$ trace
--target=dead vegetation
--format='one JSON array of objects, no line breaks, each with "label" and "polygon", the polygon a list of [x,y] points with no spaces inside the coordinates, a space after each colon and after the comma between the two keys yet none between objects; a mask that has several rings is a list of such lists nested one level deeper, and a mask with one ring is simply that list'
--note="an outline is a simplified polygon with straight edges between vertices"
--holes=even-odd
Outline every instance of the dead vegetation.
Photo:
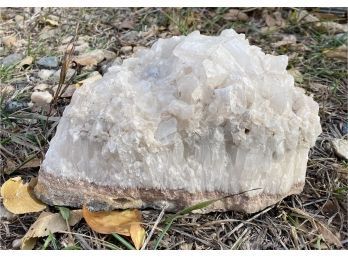
[{"label": "dead vegetation", "polygon": [[[245,33],[251,43],[261,47],[265,52],[273,54],[286,54],[290,57],[288,68],[295,78],[297,85],[301,87],[319,103],[323,132],[311,152],[308,165],[305,189],[301,194],[288,197],[275,206],[270,207],[259,213],[249,215],[235,212],[213,213],[207,215],[187,214],[177,218],[158,245],[160,249],[348,249],[347,208],[348,174],[348,162],[335,154],[331,144],[332,138],[347,138],[348,130],[347,109],[347,10],[337,9],[321,9],[275,8],[271,9],[257,8],[236,9],[226,8],[106,8],[42,8],[0,9],[0,162],[1,173],[0,185],[10,178],[20,176],[27,181],[36,176],[40,165],[65,106],[69,104],[70,98],[77,87],[86,85],[86,79],[98,79],[114,61],[118,62],[140,48],[151,46],[156,39],[189,33],[194,30],[199,30],[204,34],[215,35],[227,28],[233,28],[240,33]],[[68,230],[38,238],[35,249],[127,249],[128,239],[95,233],[82,219]],[[19,247],[20,241],[38,217],[39,213],[6,216],[0,205],[0,249],[15,249]],[[147,233],[144,249],[154,249],[159,235],[166,225],[162,222],[169,215],[152,210],[142,210],[143,224]],[[59,64],[52,69],[42,68],[37,62],[44,56],[58,57]],[[37,102],[31,103],[33,91],[46,92],[53,97]],[[46,208],[53,213],[59,213],[56,207],[50,206]],[[56,72],[61,67],[62,73]]]}]

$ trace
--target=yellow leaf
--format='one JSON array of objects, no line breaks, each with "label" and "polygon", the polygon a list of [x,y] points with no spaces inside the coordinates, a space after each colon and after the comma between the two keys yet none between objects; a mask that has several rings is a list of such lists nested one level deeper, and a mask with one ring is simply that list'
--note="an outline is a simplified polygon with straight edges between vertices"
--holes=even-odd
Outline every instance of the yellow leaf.
[{"label": "yellow leaf", "polygon": [[83,216],[90,228],[98,233],[107,234],[115,233],[126,236],[130,236],[130,230],[131,224],[141,222],[141,212],[135,209],[120,211],[110,211],[90,212],[85,206],[83,209]]},{"label": "yellow leaf", "polygon": [[130,229],[130,235],[136,249],[139,250],[142,246],[144,242],[145,238],[145,229],[139,224],[141,223],[133,223],[135,224],[131,224]]},{"label": "yellow leaf", "polygon": [[34,59],[32,58],[34,57],[28,56],[26,57],[16,66],[21,67],[25,66],[26,67],[32,64]]},{"label": "yellow leaf", "polygon": [[[47,236],[51,233],[61,232],[68,231],[67,223],[66,222],[60,213],[42,212],[38,218],[31,226],[23,238],[22,241],[21,249],[25,250],[29,250],[34,248],[37,238]],[[76,224],[81,220],[82,216],[82,210],[75,210],[70,212],[68,223],[70,226],[74,226]]]},{"label": "yellow leaf", "polygon": [[15,214],[21,214],[33,212],[38,212],[44,210],[46,207],[46,205],[42,203],[33,195],[32,190],[32,185],[29,183],[25,185],[20,177],[16,177],[8,180],[2,185],[1,190],[1,195],[3,198],[3,203],[6,209]]},{"label": "yellow leaf", "polygon": [[45,24],[49,25],[53,27],[55,27],[59,25],[58,21],[52,19],[46,18],[43,19],[44,23],[47,23]]}]

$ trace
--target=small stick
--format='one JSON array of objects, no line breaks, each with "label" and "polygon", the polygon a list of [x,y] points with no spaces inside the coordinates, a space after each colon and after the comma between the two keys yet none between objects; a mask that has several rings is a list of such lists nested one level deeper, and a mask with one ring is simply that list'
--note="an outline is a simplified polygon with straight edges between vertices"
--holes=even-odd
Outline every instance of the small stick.
[{"label": "small stick", "polygon": [[149,242],[154,233],[155,230],[162,219],[164,215],[165,211],[168,207],[168,204],[167,204],[162,208],[161,212],[158,217],[151,230],[142,247],[141,246],[141,250],[144,250],[147,245]]}]

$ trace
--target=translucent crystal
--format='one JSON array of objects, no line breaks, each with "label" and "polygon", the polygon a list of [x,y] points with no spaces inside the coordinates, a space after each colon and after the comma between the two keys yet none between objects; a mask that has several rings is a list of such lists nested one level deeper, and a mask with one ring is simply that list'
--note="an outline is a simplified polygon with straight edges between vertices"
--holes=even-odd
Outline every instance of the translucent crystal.
[{"label": "translucent crystal", "polygon": [[[57,196],[54,180],[80,181],[96,185],[95,194],[102,188],[110,188],[108,198],[119,196],[111,193],[112,188],[129,192],[127,196],[138,201],[133,207],[158,206],[157,201],[176,202],[175,195],[168,196],[167,192],[181,192],[185,205],[203,200],[212,195],[224,195],[257,188],[261,189],[247,193],[247,201],[241,205],[226,203],[212,209],[242,209],[250,212],[256,211],[276,202],[291,193],[300,193],[304,184],[308,153],[321,131],[317,103],[300,89],[294,86],[294,78],[286,72],[288,56],[275,56],[264,53],[259,47],[250,46],[245,36],[230,29],[222,32],[220,36],[205,36],[196,31],[188,35],[159,40],[149,49],[140,50],[131,58],[125,60],[122,64],[111,67],[102,79],[76,90],[71,102],[64,112],[41,169],[37,194],[48,201],[63,204],[81,205],[94,195],[87,190],[78,192],[65,188],[67,194],[81,194],[72,202],[66,198]],[[153,190],[160,193],[149,199],[142,198],[141,190]],[[53,187],[49,193],[40,188]],[[51,180],[43,178],[50,175]]]}]

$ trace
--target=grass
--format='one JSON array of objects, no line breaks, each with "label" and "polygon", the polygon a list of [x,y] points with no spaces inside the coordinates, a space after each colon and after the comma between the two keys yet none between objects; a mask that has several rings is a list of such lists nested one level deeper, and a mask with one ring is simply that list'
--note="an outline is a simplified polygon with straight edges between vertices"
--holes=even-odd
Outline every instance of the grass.
[{"label": "grass", "polygon": [[[289,61],[289,68],[295,68],[302,73],[304,80],[300,85],[320,104],[320,115],[323,132],[310,152],[304,191],[299,195],[289,196],[278,204],[263,211],[252,215],[235,212],[213,213],[202,215],[185,211],[175,215],[165,214],[163,219],[168,222],[161,223],[161,212],[153,210],[143,210],[145,229],[154,232],[145,249],[319,249],[334,249],[338,247],[326,243],[321,234],[314,231],[309,232],[310,224],[309,220],[294,213],[292,209],[297,208],[327,224],[341,239],[344,248],[348,249],[347,199],[348,183],[340,174],[340,168],[348,168],[348,163],[336,157],[330,145],[330,139],[345,136],[340,128],[342,124],[347,124],[347,61],[327,58],[324,53],[326,49],[333,49],[345,43],[348,37],[347,33],[338,36],[316,29],[311,23],[299,23],[296,18],[297,10],[282,8],[275,10],[268,10],[269,15],[278,10],[282,13],[286,26],[264,31],[265,23],[261,15],[265,9],[243,9],[251,19],[246,22],[225,21],[224,14],[228,12],[228,8],[134,8],[128,9],[106,8],[46,8],[37,16],[22,9],[12,9],[0,10],[4,13],[24,15],[26,21],[33,17],[25,29],[17,29],[16,24],[0,20],[1,28],[8,34],[15,34],[28,42],[17,49],[6,49],[1,58],[15,51],[30,55],[37,59],[47,55],[63,55],[57,51],[63,38],[75,35],[76,24],[80,23],[78,36],[88,35],[89,49],[106,48],[117,53],[122,46],[131,45],[150,46],[157,38],[185,34],[198,29],[204,34],[215,35],[227,28],[234,28],[245,33],[252,44],[259,46],[267,53],[276,54],[286,54],[291,57]],[[51,115],[49,110],[42,108],[27,108],[34,85],[42,82],[37,77],[38,68],[33,64],[25,70],[18,70],[13,66],[5,68],[0,66],[0,80],[2,84],[9,84],[15,87],[16,91],[8,95],[0,94],[0,165],[3,169],[10,161],[16,164],[8,174],[0,173],[0,185],[10,177],[19,175],[26,178],[37,176],[38,168],[23,168],[24,164],[35,158],[42,159],[48,147],[48,143],[54,134],[60,114],[69,103],[69,99],[58,98]],[[116,235],[102,235],[93,232],[84,222],[80,222],[68,232],[52,235],[38,240],[37,249],[131,249],[127,239]],[[0,221],[0,249],[11,249],[13,241],[22,237],[39,214],[18,215],[13,221]],[[60,16],[58,28],[52,38],[40,39],[40,32],[43,27],[39,22],[41,18],[50,15]],[[291,34],[296,36],[298,44],[304,44],[305,49],[290,45],[274,49],[271,44],[281,39],[283,34]],[[124,35],[132,30],[138,32],[149,30],[153,26],[154,30],[145,37],[140,33],[135,43]],[[116,26],[126,19],[134,20],[134,29],[121,29]],[[316,91],[309,87],[309,83],[318,83],[328,87],[328,92],[322,90]],[[83,69],[75,78],[75,82],[83,79],[91,72]],[[74,237],[75,245],[67,246],[70,236]],[[48,207],[51,212],[59,212],[55,207]],[[333,210],[328,214],[325,209]],[[128,56],[119,55],[122,59]],[[342,18],[336,19],[343,23]]]}]

